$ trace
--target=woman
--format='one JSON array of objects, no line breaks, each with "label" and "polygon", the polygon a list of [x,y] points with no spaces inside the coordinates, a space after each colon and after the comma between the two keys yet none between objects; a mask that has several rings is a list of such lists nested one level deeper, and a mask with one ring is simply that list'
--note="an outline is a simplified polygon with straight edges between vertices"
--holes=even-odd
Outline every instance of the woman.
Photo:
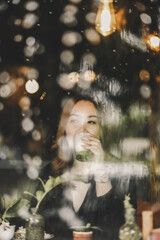
[{"label": "woman", "polygon": [[[106,174],[103,166],[104,156],[103,142],[104,140],[102,128],[102,108],[89,97],[79,96],[68,100],[63,109],[59,124],[55,143],[52,148],[55,150],[56,156],[46,168],[43,174],[43,178],[48,178],[49,175],[56,176],[68,171],[71,179],[69,186],[61,186],[49,194],[45,202],[42,206],[42,212],[46,219],[47,226],[47,231],[53,232],[57,236],[62,235],[66,236],[68,234],[66,230],[71,226],[81,224],[79,225],[90,223],[95,226],[99,226],[103,231],[98,237],[97,239],[102,239],[104,235],[106,239],[118,239],[118,231],[123,222],[123,206],[122,201],[119,201],[113,193],[111,183]],[[77,159],[76,144],[76,139],[82,134],[84,136],[79,143],[84,156]],[[75,180],[74,176],[81,176],[81,181]]]}]

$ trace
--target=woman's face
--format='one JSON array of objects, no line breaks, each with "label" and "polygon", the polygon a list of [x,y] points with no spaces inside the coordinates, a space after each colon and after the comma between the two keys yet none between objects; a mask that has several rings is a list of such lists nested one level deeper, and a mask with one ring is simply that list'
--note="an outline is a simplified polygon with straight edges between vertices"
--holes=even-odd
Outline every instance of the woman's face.
[{"label": "woman's face", "polygon": [[68,119],[68,121],[66,127],[66,136],[70,147],[73,147],[74,145],[74,138],[77,133],[84,132],[90,133],[90,134],[99,139],[100,137],[100,130],[99,126],[98,115],[95,107],[93,103],[89,101],[85,100],[79,100],[74,106]]}]

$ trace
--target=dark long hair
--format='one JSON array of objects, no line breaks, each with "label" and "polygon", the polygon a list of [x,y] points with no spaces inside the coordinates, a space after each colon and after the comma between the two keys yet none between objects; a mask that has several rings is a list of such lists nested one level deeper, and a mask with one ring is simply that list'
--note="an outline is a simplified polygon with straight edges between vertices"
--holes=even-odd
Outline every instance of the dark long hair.
[{"label": "dark long hair", "polygon": [[51,169],[52,173],[56,176],[62,174],[66,169],[72,165],[73,161],[73,153],[69,148],[67,144],[66,137],[66,126],[72,110],[76,103],[82,100],[87,101],[93,103],[97,111],[98,117],[98,121],[100,129],[100,140],[103,146],[103,134],[101,120],[101,108],[100,104],[98,104],[89,96],[83,96],[79,95],[70,98],[65,102],[60,118],[60,119],[57,131],[56,139],[51,148],[56,154],[57,156],[52,159],[51,164]]}]

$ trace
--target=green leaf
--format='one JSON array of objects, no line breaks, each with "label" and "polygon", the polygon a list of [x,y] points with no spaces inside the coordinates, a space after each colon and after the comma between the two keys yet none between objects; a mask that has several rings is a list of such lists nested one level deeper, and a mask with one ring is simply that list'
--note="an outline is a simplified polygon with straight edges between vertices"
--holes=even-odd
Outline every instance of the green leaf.
[{"label": "green leaf", "polygon": [[60,184],[61,182],[61,177],[59,176],[55,178],[54,187]]},{"label": "green leaf", "polygon": [[41,201],[42,197],[43,199],[44,192],[39,190],[36,192],[36,197],[38,201]]},{"label": "green leaf", "polygon": [[50,176],[49,177],[49,178],[44,186],[46,192],[47,192],[54,187],[55,180],[56,179]]},{"label": "green leaf", "polygon": [[30,206],[29,200],[25,199],[19,199],[15,200],[12,204],[11,203],[8,207],[5,212],[3,216],[5,217],[3,218],[10,217],[8,218],[17,217],[19,216],[19,212],[21,209],[25,210],[23,209],[27,210],[31,207]]}]

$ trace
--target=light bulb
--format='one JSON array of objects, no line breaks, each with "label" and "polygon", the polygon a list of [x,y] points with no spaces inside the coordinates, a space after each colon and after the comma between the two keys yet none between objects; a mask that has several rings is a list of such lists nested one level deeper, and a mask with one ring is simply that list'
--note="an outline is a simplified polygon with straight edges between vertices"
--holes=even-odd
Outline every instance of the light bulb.
[{"label": "light bulb", "polygon": [[101,34],[104,36],[107,36],[113,33],[116,29],[116,23],[114,10],[113,5],[113,0],[100,0],[101,2],[98,10],[97,13],[95,24],[96,30]]}]

